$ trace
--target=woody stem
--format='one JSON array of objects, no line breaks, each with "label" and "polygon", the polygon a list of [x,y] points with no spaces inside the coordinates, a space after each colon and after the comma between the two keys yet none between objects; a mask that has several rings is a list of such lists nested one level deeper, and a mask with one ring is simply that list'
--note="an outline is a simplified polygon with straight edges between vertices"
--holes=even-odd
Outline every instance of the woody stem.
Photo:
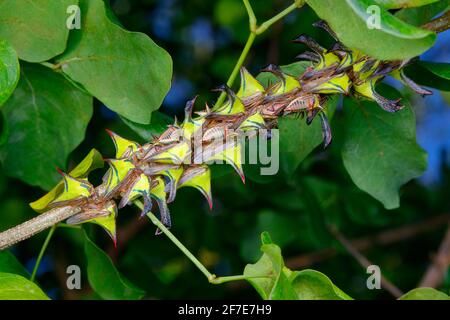
[{"label": "woody stem", "polygon": [[3,250],[40,232],[60,222],[65,220],[81,211],[81,208],[68,206],[53,209],[37,216],[21,224],[0,233],[0,250]]},{"label": "woody stem", "polygon": [[450,10],[449,10],[441,16],[422,26],[423,28],[439,33],[443,32],[449,29],[450,29]]}]

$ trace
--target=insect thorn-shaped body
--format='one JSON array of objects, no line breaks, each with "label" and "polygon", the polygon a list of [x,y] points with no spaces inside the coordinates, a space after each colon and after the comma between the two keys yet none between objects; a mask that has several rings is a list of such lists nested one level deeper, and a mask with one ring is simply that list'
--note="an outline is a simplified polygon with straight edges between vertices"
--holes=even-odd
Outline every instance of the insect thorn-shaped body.
[{"label": "insect thorn-shaped body", "polygon": [[307,35],[301,35],[292,41],[306,45],[312,50],[297,57],[312,62],[302,74],[289,74],[272,63],[261,71],[271,73],[277,78],[275,82],[265,87],[243,66],[240,71],[241,81],[237,94],[225,84],[214,90],[226,94],[225,101],[211,109],[206,102],[205,110],[193,112],[197,96],[186,103],[184,121],[179,124],[177,120],[153,140],[141,145],[107,130],[113,141],[115,148],[114,158],[104,160],[109,166],[99,186],[95,187],[87,180],[91,168],[100,168],[104,163],[98,153],[92,152],[74,169],[68,173],[61,172],[62,180],[49,193],[29,205],[41,213],[56,207],[75,206],[80,210],[66,222],[71,224],[94,223],[100,225],[116,243],[116,226],[117,210],[137,200],[143,200],[144,204],[141,216],[148,215],[154,207],[159,213],[159,217],[164,226],[170,228],[172,221],[168,204],[175,200],[178,188],[193,187],[202,194],[212,209],[211,176],[209,163],[225,163],[232,166],[245,184],[241,137],[248,138],[257,135],[260,129],[266,129],[264,137],[270,139],[271,130],[277,128],[278,118],[287,115],[297,115],[309,125],[318,117],[322,128],[323,146],[327,147],[332,141],[327,101],[330,96],[338,94],[350,95],[374,101],[387,112],[396,112],[403,107],[399,99],[391,100],[380,95],[376,90],[376,85],[387,75],[392,75],[419,94],[426,95],[432,92],[420,87],[405,75],[404,68],[413,60],[397,61],[379,61],[356,50],[349,49],[338,40],[336,35],[326,23],[320,22],[314,25],[325,29],[338,41],[329,51]]}]

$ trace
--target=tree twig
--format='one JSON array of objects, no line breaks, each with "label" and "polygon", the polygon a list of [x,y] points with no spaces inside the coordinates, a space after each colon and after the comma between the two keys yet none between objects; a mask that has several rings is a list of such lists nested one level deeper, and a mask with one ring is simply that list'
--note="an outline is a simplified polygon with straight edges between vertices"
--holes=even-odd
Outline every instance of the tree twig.
[{"label": "tree twig", "polygon": [[[336,228],[330,228],[330,231],[334,236],[345,248],[365,270],[368,266],[373,265],[370,261],[355,248],[350,241],[345,238]],[[381,274],[381,286],[390,293],[396,298],[398,298],[403,295],[402,291],[386,278]]]},{"label": "tree twig", "polygon": [[430,30],[438,33],[443,32],[449,29],[450,29],[450,10],[449,10],[441,16],[422,26],[422,28]]},{"label": "tree twig", "polygon": [[[359,251],[364,251],[376,246],[382,246],[406,240],[435,229],[445,224],[450,218],[450,214],[442,214],[420,222],[383,231],[375,235],[366,236],[356,239],[350,240],[352,245]],[[286,260],[286,265],[292,269],[299,269],[307,267],[326,260],[338,254],[338,251],[334,248],[326,248],[321,250],[290,258]]]},{"label": "tree twig", "polygon": [[60,222],[65,220],[81,211],[80,207],[67,206],[65,207],[61,207],[50,210],[31,219],[21,224],[0,233],[0,250],[3,250],[40,232]]},{"label": "tree twig", "polygon": [[433,257],[432,262],[422,278],[420,282],[419,287],[431,287],[435,288],[440,286],[444,280],[447,270],[450,265],[450,222],[446,232],[446,233],[441,243],[437,254]]}]

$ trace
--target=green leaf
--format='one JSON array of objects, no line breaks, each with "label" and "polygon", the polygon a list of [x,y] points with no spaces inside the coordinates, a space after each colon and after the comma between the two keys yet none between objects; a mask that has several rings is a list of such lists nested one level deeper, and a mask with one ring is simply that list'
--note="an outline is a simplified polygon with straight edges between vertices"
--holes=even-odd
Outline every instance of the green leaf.
[{"label": "green leaf", "polygon": [[88,280],[94,291],[104,299],[113,300],[129,300],[140,299],[144,296],[145,292],[133,285],[118,272],[110,258],[98,247],[91,241],[85,232],[85,245],[84,247],[87,260],[87,268]]},{"label": "green leaf", "polygon": [[394,15],[405,22],[415,26],[420,26],[430,21],[434,17],[438,15],[439,13],[444,12],[450,9],[450,0],[441,0],[441,1],[433,3],[423,7],[413,8],[408,8],[402,9],[396,12]]},{"label": "green leaf", "polygon": [[299,198],[301,198],[305,206],[306,230],[315,247],[320,248],[328,247],[332,245],[334,239],[329,230],[328,225],[332,223],[334,224],[338,221],[329,221],[329,216],[327,213],[336,211],[331,207],[334,204],[337,186],[331,183],[313,176],[307,176],[296,180],[301,189],[301,194],[299,194]]},{"label": "green leaf", "polygon": [[264,245],[268,244],[272,244],[273,242],[269,233],[265,231],[261,233],[261,243]]},{"label": "green leaf", "polygon": [[40,62],[48,60],[63,52],[65,49],[70,30],[66,27],[66,21],[70,16],[67,12],[67,8],[71,5],[77,5],[77,0],[60,0],[56,1],[40,0],[30,0],[26,1],[0,1],[0,38],[6,39],[15,49],[20,59],[30,62]]},{"label": "green leaf", "polygon": [[[409,65],[405,68],[405,74],[415,82],[420,85],[438,89],[442,91],[450,91],[450,79],[446,79],[439,74],[445,75],[445,66],[441,71],[437,71],[435,66],[433,66],[434,72],[428,69],[429,65],[426,63],[427,67],[420,62]],[[433,65],[436,63],[429,63]]]},{"label": "green leaf", "polygon": [[13,94],[3,107],[3,113],[8,124],[9,133],[6,143],[0,147],[0,157],[5,171],[12,176],[19,178],[32,185],[36,185],[48,190],[53,187],[60,178],[55,169],[56,166],[64,168],[68,154],[83,140],[87,125],[92,115],[92,97],[85,95],[79,91],[60,75],[42,66],[25,64],[22,69],[21,78],[16,89]]},{"label": "green leaf", "polygon": [[375,2],[383,6],[388,9],[392,9],[407,8],[419,7],[433,3],[434,3],[440,0],[375,0]]},{"label": "green leaf", "polygon": [[0,300],[50,300],[41,289],[34,283],[21,276],[16,274],[6,273],[0,273]]},{"label": "green leaf", "polygon": [[450,296],[433,288],[430,288],[425,287],[421,288],[417,288],[410,291],[405,294],[398,299],[400,300],[450,300]]},{"label": "green leaf", "polygon": [[420,61],[419,64],[437,76],[444,79],[449,80],[450,80],[450,63],[440,63],[432,62]]},{"label": "green leaf", "polygon": [[321,273],[313,270],[292,271],[285,267],[280,248],[272,242],[268,233],[264,231],[261,235],[262,244],[261,249],[263,255],[257,263],[253,264],[249,264],[245,267],[244,274],[263,299],[276,300],[309,300],[318,299],[349,300],[351,298],[334,285],[331,280]]},{"label": "green leaf", "polygon": [[3,250],[5,251],[0,251],[0,272],[3,273],[10,273],[20,275],[24,277],[28,278],[30,275],[23,265],[19,262],[15,256],[9,251]]},{"label": "green leaf", "polygon": [[151,141],[154,136],[162,134],[166,130],[168,125],[173,123],[173,119],[163,113],[157,111],[152,114],[151,123],[149,124],[142,124],[131,121],[121,116],[121,120],[130,128],[142,138],[146,141]]},{"label": "green leaf", "polygon": [[353,49],[357,49],[375,58],[382,60],[387,60],[408,59],[419,55],[428,49],[434,44],[436,37],[435,33],[410,25],[397,18],[384,9],[380,9],[380,29],[369,29],[367,23],[371,17],[371,13],[366,9],[373,4],[372,0],[344,0],[340,1],[330,0],[307,0],[307,2],[317,14],[321,18],[327,21],[342,42],[348,47]]},{"label": "green leaf", "polygon": [[[92,149],[84,159],[73,169],[69,173],[72,177],[77,178],[86,178],[90,172],[98,168],[102,168],[104,165],[103,157],[96,149]],[[62,178],[59,183],[50,191],[46,194],[34,202],[30,203],[30,205],[35,211],[40,212],[46,211],[48,204],[56,198],[62,191],[64,183]]]},{"label": "green leaf", "polygon": [[248,264],[245,268],[244,275],[250,278],[246,279],[249,281],[261,296],[264,300],[295,300],[297,297],[295,292],[289,282],[288,277],[284,271],[284,264],[280,248],[274,244],[263,244],[261,248],[263,255],[257,263],[253,264]]},{"label": "green leaf", "polygon": [[306,270],[292,272],[290,279],[293,287],[297,294],[299,300],[351,300],[353,299],[332,283],[332,281],[327,276],[320,272],[308,269]]},{"label": "green leaf", "polygon": [[0,39],[0,108],[10,96],[14,90],[19,80],[20,68],[18,59],[17,55],[15,51],[10,45],[7,41]]},{"label": "green leaf", "polygon": [[172,62],[169,54],[163,49],[157,45],[145,34],[127,31],[108,19],[103,0],[80,0],[81,18],[82,25],[80,30],[74,30],[70,38],[66,52],[57,58],[63,72],[76,82],[80,84],[109,108],[132,121],[139,123],[146,124],[150,122],[152,112],[159,108],[165,95],[169,90],[172,73]]},{"label": "green leaf", "polygon": [[[405,183],[414,178],[419,176],[425,171],[427,164],[427,156],[423,149],[416,143],[415,124],[415,116],[409,104],[404,99],[405,109],[393,114],[386,112],[379,107],[376,103],[364,100],[354,100],[347,97],[344,102],[344,111],[346,127],[345,139],[342,151],[343,162],[354,183],[361,189],[383,203],[387,209],[397,208],[399,204],[399,188]],[[399,95],[392,88],[383,92],[392,98]]]}]

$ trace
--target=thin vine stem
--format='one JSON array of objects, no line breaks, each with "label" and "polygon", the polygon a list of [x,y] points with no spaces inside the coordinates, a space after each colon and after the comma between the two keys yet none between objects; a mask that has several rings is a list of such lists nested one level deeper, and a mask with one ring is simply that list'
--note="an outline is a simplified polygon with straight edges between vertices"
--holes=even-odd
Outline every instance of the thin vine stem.
[{"label": "thin vine stem", "polygon": [[244,5],[247,11],[247,12],[249,19],[249,25],[250,31],[251,33],[255,33],[257,28],[257,20],[252,7],[248,0],[243,0]]},{"label": "thin vine stem", "polygon": [[270,19],[262,23],[256,30],[256,34],[259,35],[263,33],[271,26],[275,23],[282,19],[287,15],[296,9],[300,8],[301,7],[305,4],[305,0],[296,0],[295,2],[288,7]]},{"label": "thin vine stem", "polygon": [[66,223],[60,223],[56,225],[61,228],[74,229],[81,229],[83,228],[79,225],[70,225]]},{"label": "thin vine stem", "polygon": [[[176,245],[194,264],[207,278],[209,282],[213,280],[217,277],[208,271],[206,267],[182,244],[160,221],[153,213],[149,212],[148,211],[147,215],[150,219],[152,223],[156,226]],[[133,202],[136,206],[142,210],[144,207],[143,203],[139,199]]]},{"label": "thin vine stem", "polygon": [[[210,272],[176,237],[173,233],[171,233],[157,217],[152,213],[148,211],[147,215],[155,226],[159,228],[194,264],[206,277],[211,284],[220,284],[228,282],[242,280],[246,280],[252,278],[267,278],[267,275],[257,276],[250,276],[240,275],[232,276],[218,277]],[[137,200],[133,202],[138,208],[142,210],[144,206],[141,200]]]},{"label": "thin vine stem", "polygon": [[33,283],[35,280],[35,278],[42,259],[44,254],[53,235],[53,234],[57,227],[57,224],[56,224],[51,227],[45,240],[42,246],[39,254],[32,272],[30,279]]},{"label": "thin vine stem", "polygon": [[[264,22],[258,27],[257,24],[257,20],[252,7],[249,0],[243,0],[249,19],[249,25],[250,33],[247,40],[245,45],[227,81],[227,86],[231,87],[234,83],[240,69],[244,63],[251,48],[257,36],[263,33],[271,26],[275,23],[283,18],[290,13],[296,9],[301,7],[305,4],[305,0],[295,0],[294,3],[276,15]],[[222,93],[219,97],[214,106],[217,107],[223,103],[227,94]]]},{"label": "thin vine stem", "polygon": [[[232,86],[236,78],[239,73],[239,71],[245,61],[250,50],[253,44],[256,37],[255,33],[251,32],[247,40],[244,48],[230,76],[227,81],[227,84],[230,88]],[[225,93],[221,93],[221,94],[216,102],[214,106],[216,107],[220,105],[224,102],[226,95]]]},{"label": "thin vine stem", "polygon": [[269,276],[267,275],[255,276],[237,275],[235,276],[230,276],[218,277],[214,279],[210,280],[210,283],[215,284],[220,284],[235,281],[252,279],[261,278],[269,278]]}]

